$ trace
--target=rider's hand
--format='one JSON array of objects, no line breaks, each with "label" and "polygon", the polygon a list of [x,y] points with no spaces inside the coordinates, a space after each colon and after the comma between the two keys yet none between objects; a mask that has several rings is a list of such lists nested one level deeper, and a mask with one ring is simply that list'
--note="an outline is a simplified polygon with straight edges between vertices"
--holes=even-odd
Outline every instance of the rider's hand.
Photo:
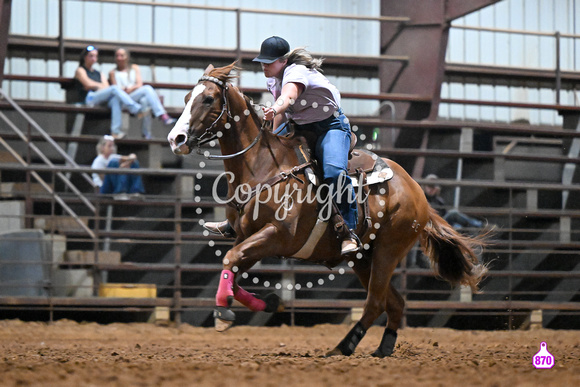
[{"label": "rider's hand", "polygon": [[263,110],[264,115],[264,119],[269,121],[273,120],[275,116],[277,113],[276,109],[272,107],[264,107]]}]

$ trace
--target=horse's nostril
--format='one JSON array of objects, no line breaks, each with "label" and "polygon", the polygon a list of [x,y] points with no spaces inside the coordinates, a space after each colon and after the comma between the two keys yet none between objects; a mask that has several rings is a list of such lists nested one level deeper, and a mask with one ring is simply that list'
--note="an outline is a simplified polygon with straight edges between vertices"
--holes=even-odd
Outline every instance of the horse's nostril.
[{"label": "horse's nostril", "polygon": [[175,140],[176,146],[180,146],[186,143],[187,139],[187,136],[184,134],[180,134],[176,136]]}]

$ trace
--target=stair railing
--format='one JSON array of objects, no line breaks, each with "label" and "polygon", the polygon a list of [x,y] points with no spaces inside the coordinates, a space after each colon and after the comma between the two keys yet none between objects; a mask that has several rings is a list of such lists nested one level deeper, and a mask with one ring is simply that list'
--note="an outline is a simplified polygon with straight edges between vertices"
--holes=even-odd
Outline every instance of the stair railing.
[{"label": "stair railing", "polygon": [[[53,147],[56,152],[64,158],[69,166],[76,168],[81,168],[50,136],[39,124],[35,121],[13,100],[0,87],[0,96],[6,100],[46,141],[49,144]],[[84,224],[76,213],[72,210],[52,187],[36,172],[32,170],[31,174],[43,187],[48,192],[49,192],[62,207],[81,227],[91,238],[95,239],[96,237],[93,231]],[[6,115],[0,112],[0,117],[27,145],[45,164],[51,167],[56,167],[50,160]],[[61,172],[55,173],[64,183],[81,201],[93,214],[97,213],[96,208],[76,186]],[[5,140],[0,137],[0,142],[22,166],[28,166],[28,164]],[[82,173],[83,178],[94,188],[94,184],[90,176],[86,173]]]}]

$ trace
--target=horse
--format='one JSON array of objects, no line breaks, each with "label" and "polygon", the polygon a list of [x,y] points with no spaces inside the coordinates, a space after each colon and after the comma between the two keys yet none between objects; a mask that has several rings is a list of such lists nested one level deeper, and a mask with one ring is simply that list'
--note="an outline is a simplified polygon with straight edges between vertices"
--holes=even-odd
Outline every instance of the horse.
[{"label": "horse", "polygon": [[[463,235],[455,231],[428,203],[421,187],[401,166],[388,158],[381,158],[393,172],[392,179],[367,186],[367,217],[371,226],[366,231],[362,230],[365,214],[359,209],[359,220],[356,232],[364,248],[357,254],[340,256],[340,240],[334,227],[326,227],[320,234],[317,243],[304,254],[304,247],[319,222],[320,202],[298,199],[312,184],[306,177],[304,165],[286,139],[267,130],[251,102],[232,82],[235,77],[231,72],[239,69],[235,63],[220,68],[208,67],[198,82],[185,97],[186,107],[167,137],[174,155],[187,155],[202,144],[212,141],[218,141],[221,155],[212,155],[205,151],[206,157],[223,160],[228,186],[228,198],[232,200],[226,210],[226,216],[236,235],[232,248],[224,255],[214,314],[216,331],[224,331],[236,320],[230,304],[235,299],[253,311],[275,312],[281,307],[280,300],[274,293],[264,297],[250,293],[236,283],[236,278],[265,257],[296,258],[333,268],[346,259],[367,292],[362,316],[338,345],[328,352],[326,356],[351,355],[367,331],[379,316],[386,310],[388,319],[380,344],[371,355],[381,358],[393,354],[405,303],[403,298],[391,283],[394,270],[418,240],[425,255],[429,258],[436,273],[453,285],[467,285],[477,292],[479,283],[486,271],[486,266],[478,261],[477,251],[485,245],[484,238]],[[287,195],[283,203],[277,202],[270,189],[274,186]]]}]

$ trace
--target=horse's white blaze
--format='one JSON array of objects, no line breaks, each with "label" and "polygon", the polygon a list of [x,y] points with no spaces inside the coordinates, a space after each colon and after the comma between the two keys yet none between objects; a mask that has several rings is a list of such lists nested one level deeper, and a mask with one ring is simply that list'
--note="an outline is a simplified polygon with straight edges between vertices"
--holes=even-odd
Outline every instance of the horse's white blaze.
[{"label": "horse's white blaze", "polygon": [[189,128],[189,124],[191,117],[191,107],[195,98],[205,90],[206,86],[202,84],[198,84],[192,91],[190,98],[185,107],[181,115],[177,121],[173,128],[168,135],[167,139],[171,146],[173,152],[177,154],[183,153],[180,148],[182,144],[176,144],[176,140],[177,136],[181,134],[185,135],[187,140],[187,135]]}]

